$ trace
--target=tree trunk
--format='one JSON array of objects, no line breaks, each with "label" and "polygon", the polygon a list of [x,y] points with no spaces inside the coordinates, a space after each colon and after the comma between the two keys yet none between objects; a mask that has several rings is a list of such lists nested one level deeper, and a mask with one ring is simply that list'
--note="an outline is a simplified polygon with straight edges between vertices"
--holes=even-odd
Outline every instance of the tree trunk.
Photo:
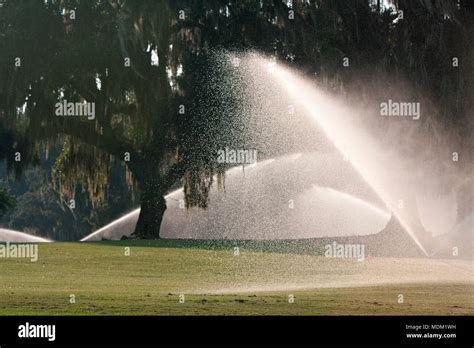
[{"label": "tree trunk", "polygon": [[142,190],[141,197],[141,209],[136,227],[133,236],[140,239],[160,239],[160,230],[161,224],[166,208],[166,202],[161,185],[154,183],[147,183]]}]

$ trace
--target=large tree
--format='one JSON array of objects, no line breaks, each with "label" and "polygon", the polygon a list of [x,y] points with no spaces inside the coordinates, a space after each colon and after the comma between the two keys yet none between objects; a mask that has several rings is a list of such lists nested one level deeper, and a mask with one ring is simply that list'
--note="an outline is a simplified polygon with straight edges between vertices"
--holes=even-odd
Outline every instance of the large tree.
[{"label": "large tree", "polygon": [[[3,150],[10,169],[20,176],[22,168],[38,159],[39,143],[64,142],[64,149],[55,166],[55,174],[61,193],[72,196],[78,183],[89,191],[93,201],[102,201],[112,159],[125,162],[130,180],[139,188],[142,208],[135,234],[141,238],[158,238],[161,220],[166,207],[164,195],[178,181],[184,185],[187,205],[206,207],[208,191],[214,176],[224,171],[214,160],[216,148],[231,141],[224,130],[236,122],[229,106],[239,98],[237,90],[224,100],[210,87],[203,87],[213,65],[213,49],[257,49],[277,56],[328,80],[331,88],[338,84],[354,85],[369,71],[384,71],[389,74],[415,76],[424,90],[430,90],[433,97],[442,96],[444,104],[454,106],[457,120],[464,119],[470,104],[460,104],[446,91],[455,87],[458,100],[468,101],[470,77],[446,76],[440,81],[435,73],[451,50],[463,54],[472,22],[472,11],[464,0],[456,7],[453,1],[394,1],[395,8],[404,10],[404,21],[393,22],[398,15],[378,1],[360,0],[350,2],[339,0],[292,1],[264,0],[195,1],[109,0],[86,1],[76,0],[19,0],[6,2],[0,10],[0,122],[15,138]],[[55,104],[62,99],[72,102],[95,102],[95,120],[55,116]],[[349,55],[357,68],[342,70],[340,61]],[[461,39],[448,41],[452,47],[439,46],[447,35]],[[376,77],[373,86],[366,78],[366,89],[374,88]],[[430,24],[440,29],[433,33],[429,31]],[[21,161],[15,161],[16,152],[21,154]],[[446,108],[447,120],[453,109]]]},{"label": "large tree", "polygon": [[[112,158],[124,161],[134,183],[138,186],[141,196],[141,211],[135,234],[141,238],[157,238],[163,214],[166,208],[164,195],[177,180],[181,180],[185,188],[187,205],[206,206],[208,191],[214,175],[219,169],[212,157],[217,131],[215,126],[207,130],[203,108],[191,97],[204,98],[195,82],[201,78],[191,72],[206,70],[208,65],[209,39],[199,27],[199,22],[213,12],[215,17],[224,17],[221,6],[214,3],[204,11],[193,4],[149,1],[51,1],[41,2],[25,0],[6,4],[0,12],[1,115],[4,127],[15,130],[31,146],[24,150],[19,149],[16,143],[9,147],[9,163],[18,173],[35,158],[38,150],[36,144],[59,140],[64,142],[64,149],[54,168],[60,191],[65,195],[74,196],[77,183],[87,188],[96,202],[102,200]],[[55,116],[55,103],[63,100],[70,102],[87,102],[95,104],[95,119],[59,117]]]}]

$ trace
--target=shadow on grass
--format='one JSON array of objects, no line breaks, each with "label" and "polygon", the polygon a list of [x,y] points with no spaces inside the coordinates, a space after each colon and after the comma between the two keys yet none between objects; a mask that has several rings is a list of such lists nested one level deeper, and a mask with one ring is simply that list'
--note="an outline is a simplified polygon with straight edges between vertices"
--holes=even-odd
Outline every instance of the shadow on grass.
[{"label": "shadow on grass", "polygon": [[83,243],[100,245],[104,246],[133,247],[174,248],[199,249],[212,250],[228,250],[236,248],[243,249],[247,251],[274,252],[281,253],[291,253],[315,255],[324,255],[325,245],[334,240],[314,239],[286,240],[203,240],[181,239],[136,240],[131,239],[127,240],[116,241],[106,240],[90,242],[81,242]]},{"label": "shadow on grass", "polygon": [[129,246],[164,248],[178,248],[195,249],[218,250],[233,250],[237,247],[241,250],[250,251],[280,253],[290,253],[308,255],[324,255],[326,248],[334,243],[339,244],[352,245],[357,244],[364,245],[365,249],[365,255],[373,257],[397,257],[424,258],[426,257],[407,234],[406,232],[385,229],[377,234],[362,236],[329,237],[302,239],[278,240],[221,240],[169,239],[147,240],[137,240],[131,239],[119,241],[104,240],[99,242],[82,242],[85,243],[92,243],[101,245],[120,246],[120,247]]}]

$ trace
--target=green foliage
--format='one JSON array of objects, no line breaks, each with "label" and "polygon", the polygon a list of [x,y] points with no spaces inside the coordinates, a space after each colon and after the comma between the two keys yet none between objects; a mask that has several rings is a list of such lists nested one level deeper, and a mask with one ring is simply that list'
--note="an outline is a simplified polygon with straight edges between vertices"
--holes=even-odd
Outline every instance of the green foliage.
[{"label": "green foliage", "polygon": [[1,188],[0,189],[0,216],[2,216],[7,211],[15,206],[15,199],[7,193],[5,189]]},{"label": "green foliage", "polygon": [[[7,159],[8,169],[18,177],[29,164],[37,162],[40,146],[66,140],[64,150],[56,165],[59,192],[65,197],[73,197],[78,186],[87,190],[93,202],[104,202],[111,163],[124,160],[124,154],[129,152],[131,159],[126,164],[134,183],[145,197],[162,195],[178,181],[184,181],[187,205],[205,207],[213,175],[224,170],[211,160],[219,146],[228,141],[221,131],[234,122],[231,113],[221,112],[223,103],[237,105],[238,92],[221,102],[212,88],[201,88],[212,60],[213,49],[256,50],[275,55],[312,75],[316,73],[328,88],[339,92],[349,89],[359,91],[357,98],[378,89],[381,75],[395,82],[407,80],[415,83],[418,96],[426,94],[429,100],[440,105],[436,118],[446,125],[455,127],[459,137],[468,134],[469,113],[472,109],[473,51],[470,41],[473,33],[473,11],[466,1],[419,1],[397,0],[392,2],[395,9],[404,11],[404,19],[396,21],[397,13],[382,6],[380,1],[358,0],[351,1],[331,0],[293,1],[294,20],[290,18],[288,2],[278,0],[176,1],[132,0],[56,0],[44,1],[18,0],[5,3],[0,12],[0,120],[2,127],[0,159]],[[74,102],[88,101],[97,104],[95,121],[55,116],[54,105],[61,98]],[[454,55],[463,63],[458,69],[442,75]],[[352,69],[341,69],[341,59],[350,57]],[[22,161],[14,163],[12,153],[22,152]],[[177,111],[181,103],[188,109],[183,118]],[[159,66],[150,65],[153,52],[157,54]],[[21,67],[15,67],[15,58],[21,58]],[[248,144],[244,139],[237,139],[235,143]],[[130,57],[130,68],[123,64]],[[98,78],[101,82],[100,90],[95,84]],[[203,100],[209,101],[205,107],[199,104]],[[182,10],[186,18],[178,18]]]},{"label": "green foliage", "polygon": [[[25,232],[59,241],[76,241],[80,239],[117,218],[125,211],[131,210],[138,204],[133,190],[127,191],[128,185],[123,165],[112,164],[107,180],[107,189],[101,202],[97,201],[95,205],[91,204],[87,182],[81,183],[76,183],[76,187],[73,197],[67,196],[61,195],[51,176],[51,168],[58,157],[62,155],[59,149],[52,147],[49,152],[49,158],[41,157],[40,165],[25,169],[19,181],[10,180],[5,182],[5,186],[9,188],[9,194],[15,198],[16,202],[15,206],[4,214],[0,219],[0,224],[6,228]],[[0,175],[4,175],[6,169],[4,165],[0,164]],[[71,198],[74,198],[75,209],[70,208]]]}]

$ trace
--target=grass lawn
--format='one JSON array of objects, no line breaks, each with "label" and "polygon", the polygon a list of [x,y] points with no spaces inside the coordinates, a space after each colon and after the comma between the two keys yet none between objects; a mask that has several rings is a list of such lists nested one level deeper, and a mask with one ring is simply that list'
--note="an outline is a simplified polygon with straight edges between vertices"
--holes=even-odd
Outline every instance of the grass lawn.
[{"label": "grass lawn", "polygon": [[[469,260],[442,260],[374,257],[362,262],[351,259],[326,258],[321,256],[287,252],[263,251],[244,244],[240,246],[239,255],[235,255],[235,242],[215,244],[204,241],[135,241],[75,243],[40,243],[38,262],[32,262],[28,259],[0,259],[0,315],[277,315],[449,314],[474,314],[474,289],[472,265]],[[294,303],[289,303],[289,295],[294,296]],[[126,247],[130,248],[130,256],[125,255]],[[71,295],[75,296],[75,303],[70,302]],[[184,295],[184,303],[180,303],[180,295]],[[399,303],[399,295],[403,295],[403,303]]]}]

